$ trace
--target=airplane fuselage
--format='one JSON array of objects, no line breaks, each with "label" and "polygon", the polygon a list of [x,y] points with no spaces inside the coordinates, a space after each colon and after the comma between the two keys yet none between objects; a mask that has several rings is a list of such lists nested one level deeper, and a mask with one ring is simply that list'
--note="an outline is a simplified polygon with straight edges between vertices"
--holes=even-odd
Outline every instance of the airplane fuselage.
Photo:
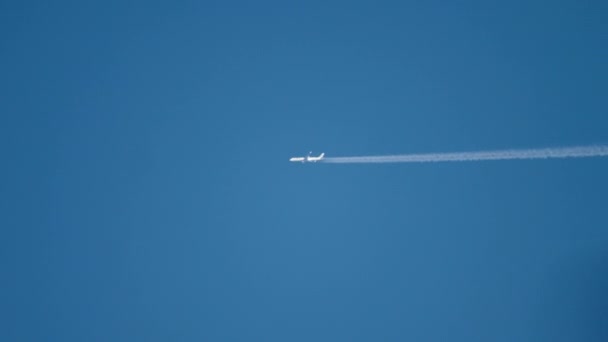
[{"label": "airplane fuselage", "polygon": [[324,157],[324,153],[321,153],[318,157],[314,157],[309,154],[308,156],[304,157],[293,157],[289,159],[291,163],[292,162],[299,162],[303,163],[310,162],[316,162],[322,160]]}]

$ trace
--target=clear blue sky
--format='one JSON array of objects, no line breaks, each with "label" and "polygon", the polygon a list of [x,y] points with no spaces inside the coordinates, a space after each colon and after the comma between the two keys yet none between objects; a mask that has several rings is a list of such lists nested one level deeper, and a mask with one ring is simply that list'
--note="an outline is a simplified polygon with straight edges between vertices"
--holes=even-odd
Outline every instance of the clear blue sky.
[{"label": "clear blue sky", "polygon": [[608,334],[608,159],[482,162],[478,163],[365,165],[293,165],[287,158],[313,151],[333,156],[463,151],[470,150],[579,145],[608,142],[608,3],[604,1],[566,1],[372,2],[334,1],[272,2],[138,1],[25,1],[0,3],[0,255],[0,341],[607,341]]}]

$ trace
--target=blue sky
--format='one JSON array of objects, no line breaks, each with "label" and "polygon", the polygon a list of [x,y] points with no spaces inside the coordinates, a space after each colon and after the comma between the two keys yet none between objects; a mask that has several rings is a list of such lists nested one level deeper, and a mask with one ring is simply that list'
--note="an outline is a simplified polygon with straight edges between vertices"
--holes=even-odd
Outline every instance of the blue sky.
[{"label": "blue sky", "polygon": [[292,165],[287,158],[313,151],[335,156],[464,151],[468,150],[580,145],[608,142],[606,91],[608,87],[608,5],[600,1],[341,2],[337,1],[278,2],[121,1],[41,2],[0,3],[0,146],[4,161],[0,186],[1,236],[0,339],[10,341],[249,341],[372,340],[395,341],[605,341],[608,337],[608,221],[606,210],[608,159],[513,161],[448,164]]}]

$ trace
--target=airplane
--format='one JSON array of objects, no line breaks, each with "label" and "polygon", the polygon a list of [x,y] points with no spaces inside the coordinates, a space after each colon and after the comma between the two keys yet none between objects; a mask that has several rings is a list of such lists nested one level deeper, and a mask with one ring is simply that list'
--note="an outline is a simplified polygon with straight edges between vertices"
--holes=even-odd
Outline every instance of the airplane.
[{"label": "airplane", "polygon": [[310,156],[312,152],[309,152],[308,156],[304,157],[293,157],[288,160],[291,162],[303,162],[301,163],[310,162],[316,162],[322,160],[324,157],[324,153],[322,153],[317,157]]}]

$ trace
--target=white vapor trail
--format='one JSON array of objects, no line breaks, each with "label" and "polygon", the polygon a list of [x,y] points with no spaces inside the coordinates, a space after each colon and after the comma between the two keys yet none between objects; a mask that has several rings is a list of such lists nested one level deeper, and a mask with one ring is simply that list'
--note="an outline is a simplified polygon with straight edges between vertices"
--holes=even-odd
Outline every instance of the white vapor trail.
[{"label": "white vapor trail", "polygon": [[328,163],[415,163],[438,162],[460,162],[473,161],[496,160],[537,159],[572,158],[595,157],[608,156],[608,146],[596,145],[591,146],[583,146],[552,148],[528,149],[518,149],[483,151],[458,152],[448,153],[409,154],[397,155],[371,156],[333,157],[324,158],[321,162]]}]

